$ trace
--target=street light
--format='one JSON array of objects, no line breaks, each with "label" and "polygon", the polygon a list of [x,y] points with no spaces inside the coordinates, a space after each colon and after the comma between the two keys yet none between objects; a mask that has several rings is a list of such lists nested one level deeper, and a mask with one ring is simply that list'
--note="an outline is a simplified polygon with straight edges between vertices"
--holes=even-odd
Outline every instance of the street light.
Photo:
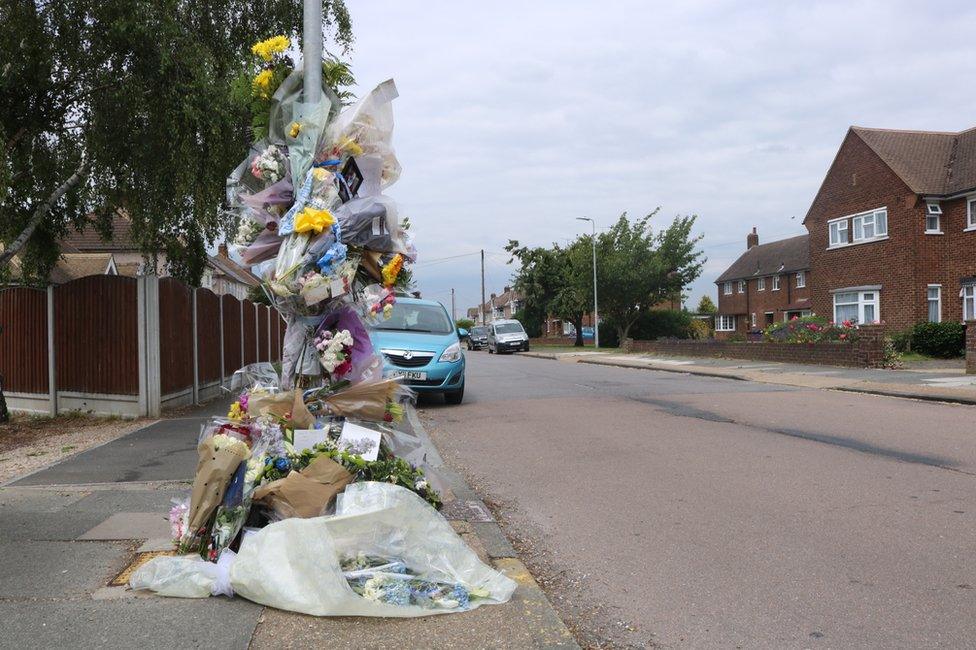
[{"label": "street light", "polygon": [[592,218],[586,217],[576,217],[577,220],[590,221],[592,228],[592,241],[593,278],[594,298],[594,321],[593,325],[594,333],[594,345],[595,349],[599,349],[599,323],[598,310],[597,287],[596,247],[595,244],[595,222]]}]

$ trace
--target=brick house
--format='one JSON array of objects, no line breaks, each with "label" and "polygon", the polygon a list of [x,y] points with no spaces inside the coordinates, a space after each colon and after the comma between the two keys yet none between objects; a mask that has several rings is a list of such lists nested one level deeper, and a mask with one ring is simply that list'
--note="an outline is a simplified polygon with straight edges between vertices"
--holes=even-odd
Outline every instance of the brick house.
[{"label": "brick house", "polygon": [[809,233],[811,272],[817,283],[813,294],[813,310],[837,320],[854,319],[861,323],[883,321],[889,329],[900,330],[920,321],[970,320],[976,312],[976,128],[958,133],[906,131],[850,127],[803,222]]},{"label": "brick house", "polygon": [[811,278],[809,256],[808,236],[804,235],[759,245],[759,236],[754,227],[746,239],[746,250],[716,281],[718,288],[718,311],[715,317],[716,339],[728,338],[734,334],[743,335],[750,331],[757,331],[772,323],[811,314]]}]

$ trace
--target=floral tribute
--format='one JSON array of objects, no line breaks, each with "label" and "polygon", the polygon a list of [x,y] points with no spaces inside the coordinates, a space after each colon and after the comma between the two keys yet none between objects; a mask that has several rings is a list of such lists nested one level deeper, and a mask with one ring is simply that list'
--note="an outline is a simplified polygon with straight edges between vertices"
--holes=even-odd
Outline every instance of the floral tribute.
[{"label": "floral tribute", "polygon": [[787,321],[773,324],[766,327],[763,332],[765,340],[777,342],[794,343],[839,342],[850,342],[856,339],[858,334],[858,326],[851,321],[844,321],[838,324],[821,317],[813,316],[806,317],[795,317]]}]

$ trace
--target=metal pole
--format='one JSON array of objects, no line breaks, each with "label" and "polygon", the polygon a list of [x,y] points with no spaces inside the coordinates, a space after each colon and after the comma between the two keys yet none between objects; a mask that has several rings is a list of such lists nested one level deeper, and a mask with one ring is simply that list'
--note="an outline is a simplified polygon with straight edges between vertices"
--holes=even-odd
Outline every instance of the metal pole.
[{"label": "metal pole", "polygon": [[480,311],[482,318],[482,326],[486,325],[485,310],[485,287],[484,256],[484,251],[482,248],[481,253],[481,303],[479,311]]},{"label": "metal pole", "polygon": [[303,0],[303,99],[305,103],[312,104],[319,102],[321,94],[322,53],[323,49],[322,36],[322,0]]},{"label": "metal pole", "polygon": [[456,322],[456,318],[455,295],[455,289],[453,288],[451,290],[452,316],[452,320]]},{"label": "metal pole", "polygon": [[597,287],[596,247],[595,232],[595,221],[591,219],[592,231],[593,273],[594,303],[594,321],[593,325],[594,331],[594,345],[595,349],[599,349],[599,323],[598,310]]}]

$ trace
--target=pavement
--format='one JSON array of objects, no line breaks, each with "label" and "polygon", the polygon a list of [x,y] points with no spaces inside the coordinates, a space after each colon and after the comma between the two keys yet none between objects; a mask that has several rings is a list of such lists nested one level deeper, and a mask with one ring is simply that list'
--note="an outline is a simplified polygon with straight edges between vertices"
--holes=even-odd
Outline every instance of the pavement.
[{"label": "pavement", "polygon": [[[487,562],[516,580],[519,586],[510,602],[459,614],[415,619],[318,618],[266,608],[239,598],[219,597],[193,601],[158,597],[109,585],[140,551],[171,549],[167,516],[172,499],[187,496],[197,460],[196,445],[201,424],[211,415],[226,413],[228,404],[221,402],[161,421],[0,487],[0,617],[5,623],[0,647],[71,648],[284,648],[324,646],[348,648],[479,647],[506,648],[573,648],[578,646],[480,499],[451,468],[443,465],[435,448],[428,447],[428,459],[447,485],[444,513],[461,536]],[[427,437],[413,409],[407,423],[423,438]]]},{"label": "pavement", "polygon": [[971,561],[976,547],[976,438],[973,434],[975,407],[710,376],[528,358],[524,354],[500,356],[469,352],[467,393],[462,406],[427,406],[427,429],[447,463],[457,469],[491,508],[525,562],[582,645],[598,647],[761,648],[840,648],[855,647],[968,648],[976,645],[976,565]]},{"label": "pavement", "polygon": [[950,361],[943,367],[936,367],[930,362],[919,368],[890,369],[856,368],[714,358],[672,356],[632,353],[627,354],[607,353],[589,350],[578,352],[550,352],[538,350],[521,355],[532,357],[575,363],[583,363],[725,378],[771,384],[845,391],[936,401],[976,404],[976,375],[967,375],[964,368]]}]

